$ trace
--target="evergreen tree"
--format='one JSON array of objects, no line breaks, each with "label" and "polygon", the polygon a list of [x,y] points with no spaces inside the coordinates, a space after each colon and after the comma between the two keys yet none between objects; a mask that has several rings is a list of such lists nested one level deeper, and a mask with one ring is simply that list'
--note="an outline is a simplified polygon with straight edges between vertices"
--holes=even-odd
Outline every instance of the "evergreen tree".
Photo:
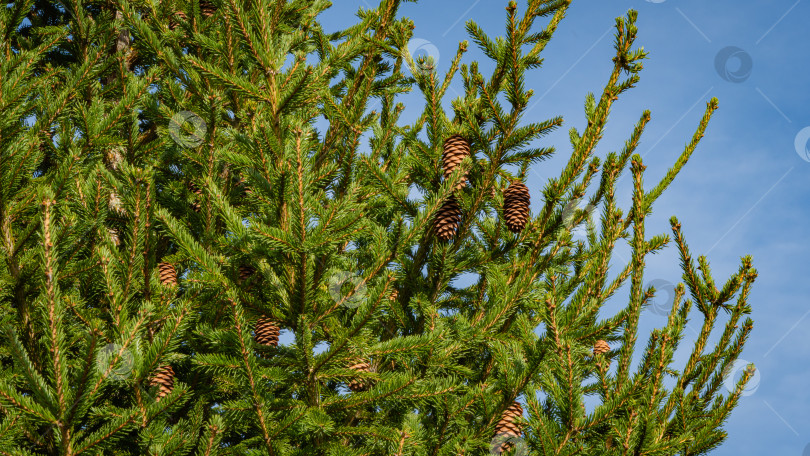
[{"label": "evergreen tree", "polygon": [[[635,150],[651,114],[645,110],[620,152],[595,155],[614,100],[637,83],[646,53],[636,46],[636,11],[616,20],[614,64],[601,95],[585,97],[585,130],[570,129],[571,155],[565,167],[540,192],[523,184],[529,169],[555,151],[535,144],[563,123],[560,117],[533,123],[523,121],[532,92],[525,82],[570,5],[570,0],[528,0],[525,6],[506,5],[506,34],[494,39],[472,20],[466,31],[495,68],[482,75],[477,62],[461,64],[468,44],[463,42],[444,75],[429,59],[413,59],[407,50],[414,23],[398,15],[401,0],[381,0],[377,8],[359,9],[357,23],[335,33],[323,30],[317,16],[331,5],[326,0],[215,0],[66,2],[16,1],[0,11],[0,243],[4,260],[0,265],[0,454],[220,455],[472,455],[489,454],[598,455],[704,455],[725,440],[723,425],[754,371],[747,370],[731,394],[722,395],[723,376],[740,353],[753,325],[747,298],[756,275],[749,256],[719,290],[704,256],[692,257],[677,219],[671,218],[673,235],[646,235],[644,219],[695,150],[718,103],[712,98],[689,144],[663,179],[648,191],[643,184],[644,164]],[[657,291],[644,285],[644,258],[675,241],[683,271],[666,325],[653,331],[636,357],[639,318]],[[685,365],[674,365],[674,355],[690,317],[702,323],[700,334]],[[412,89],[424,95],[424,112],[406,125],[398,97]],[[625,212],[615,197],[615,183],[626,170],[634,180],[632,198]],[[621,241],[632,247],[632,262],[615,274],[609,267],[612,251]],[[623,285],[630,285],[625,307],[613,316],[600,311]],[[451,81],[460,75],[466,90],[447,113],[443,106]],[[573,240],[570,230],[587,225],[586,240]],[[717,324],[725,327],[713,347],[708,337]],[[542,198],[541,211],[530,214],[530,199]],[[586,395],[600,399],[594,410],[585,410]],[[464,274],[475,278],[469,286],[456,285]],[[279,345],[282,332],[294,342]]]}]

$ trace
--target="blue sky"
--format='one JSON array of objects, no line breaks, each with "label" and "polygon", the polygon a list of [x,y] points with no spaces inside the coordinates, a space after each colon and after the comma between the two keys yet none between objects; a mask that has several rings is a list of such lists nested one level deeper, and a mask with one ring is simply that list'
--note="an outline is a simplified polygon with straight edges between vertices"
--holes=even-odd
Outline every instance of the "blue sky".
[{"label": "blue sky", "polygon": [[[720,104],[696,153],[656,205],[647,222],[648,236],[670,232],[668,218],[677,215],[694,256],[706,254],[718,283],[737,270],[742,256],[751,254],[759,274],[751,296],[755,326],[741,358],[756,364],[760,381],[747,392],[727,424],[729,439],[714,455],[810,455],[810,280],[804,279],[810,260],[810,150],[806,141],[810,134],[810,64],[810,1],[792,0],[753,1],[645,0],[603,2],[576,0],[544,53],[545,66],[528,74],[527,87],[534,89],[538,101],[524,121],[538,121],[562,114],[565,126],[541,141],[558,149],[555,157],[534,167],[528,177],[535,212],[541,205],[540,191],[548,178],[557,174],[571,152],[566,132],[573,125],[581,130],[584,124],[583,104],[587,92],[600,93],[610,72],[614,18],[632,8],[639,11],[637,44],[650,51],[639,85],[616,102],[597,155],[619,150],[644,109],[651,109],[652,117],[638,150],[647,166],[645,185],[651,189],[677,158],[694,131],[710,97],[717,97]],[[438,57],[438,71],[446,71],[460,41],[468,38],[463,24],[472,18],[493,35],[503,34],[505,0],[426,0],[402,6],[401,12],[415,21],[414,36]],[[662,253],[648,258],[644,282],[679,283],[681,275],[676,250],[671,246]],[[334,0],[335,5],[320,17],[328,31],[351,23],[358,8],[370,6],[365,0]],[[665,324],[665,317],[651,312],[642,317],[642,331]],[[406,97],[406,118],[421,110],[419,97]],[[628,208],[630,179],[623,179],[616,192]],[[473,45],[462,61],[484,60]],[[457,78],[451,86],[461,93],[461,81]],[[679,353],[676,358],[683,364],[689,353]],[[695,339],[695,332],[688,333],[684,345]],[[690,326],[699,328],[697,318]]]}]

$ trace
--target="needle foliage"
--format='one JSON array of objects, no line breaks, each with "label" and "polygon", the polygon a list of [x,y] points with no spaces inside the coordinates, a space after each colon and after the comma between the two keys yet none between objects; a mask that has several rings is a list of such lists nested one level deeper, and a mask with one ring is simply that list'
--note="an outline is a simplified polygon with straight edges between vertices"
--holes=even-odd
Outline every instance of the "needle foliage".
[{"label": "needle foliage", "polygon": [[[647,234],[644,223],[654,203],[692,156],[718,104],[713,98],[683,152],[656,185],[645,186],[642,158],[635,152],[651,114],[644,111],[618,152],[597,152],[612,106],[638,82],[646,52],[636,45],[636,11],[616,19],[612,65],[601,93],[585,96],[585,128],[571,128],[567,164],[541,188],[528,188],[538,210],[511,231],[504,220],[504,190],[556,151],[542,137],[563,125],[561,116],[541,121],[525,115],[535,93],[527,87],[572,0],[531,0],[506,4],[504,32],[496,38],[470,19],[466,30],[490,71],[465,58],[469,43],[463,41],[448,65],[410,55],[414,24],[399,13],[403,0],[385,0],[357,11],[356,22],[339,31],[324,31],[317,17],[331,5],[326,0],[66,0],[7,2],[0,15],[0,455],[480,455],[494,453],[553,455],[696,455],[708,453],[726,438],[723,426],[754,371],[747,370],[731,392],[722,387],[752,328],[748,295],[756,274],[749,256],[725,283],[715,283],[705,256],[692,256],[677,218],[671,218],[672,234]],[[671,244],[680,254],[682,274],[665,326],[639,335],[639,319],[657,292],[644,284],[645,258]],[[444,175],[443,142],[453,135],[469,144],[470,152],[451,173]],[[459,218],[447,241],[436,238],[435,218],[450,199]],[[674,361],[689,321],[701,328],[685,364]],[[407,93],[424,95],[420,113],[405,121],[401,99]],[[624,173],[633,179],[631,201],[616,201],[614,185]],[[619,244],[631,247],[631,261],[617,269],[611,255]],[[447,90],[457,80],[464,93],[451,101]],[[623,303],[616,314],[604,311],[607,301]],[[576,227],[588,227],[584,240],[571,235]],[[267,342],[278,329],[283,343]]]}]

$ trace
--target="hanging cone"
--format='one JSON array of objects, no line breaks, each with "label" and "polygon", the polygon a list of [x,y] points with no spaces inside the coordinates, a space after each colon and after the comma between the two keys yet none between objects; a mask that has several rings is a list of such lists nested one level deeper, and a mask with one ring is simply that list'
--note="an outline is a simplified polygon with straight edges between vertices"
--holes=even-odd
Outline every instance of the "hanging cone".
[{"label": "hanging cone", "polygon": [[206,18],[212,16],[216,11],[216,6],[209,1],[204,0],[200,0],[199,4],[200,6],[201,15]]},{"label": "hanging cone", "polygon": [[398,299],[398,291],[395,287],[389,297],[390,301],[394,301]]},{"label": "hanging cone", "polygon": [[594,345],[594,346],[593,350],[594,356],[599,355],[606,353],[610,351],[610,347],[608,343],[606,341],[602,340],[598,340]]},{"label": "hanging cone", "polygon": [[187,186],[190,191],[198,196],[191,204],[191,209],[195,212],[199,212],[201,207],[199,198],[202,194],[202,190],[198,186],[192,182],[189,182]]},{"label": "hanging cone", "polygon": [[507,228],[514,233],[518,233],[522,231],[525,226],[528,219],[529,211],[530,194],[526,185],[519,181],[513,181],[504,192],[504,214],[506,221]]},{"label": "hanging cone", "polygon": [[437,236],[441,241],[446,241],[455,236],[458,227],[461,219],[462,212],[455,197],[451,196],[448,200],[446,200],[438,212],[434,221],[434,229]]},{"label": "hanging cone", "polygon": [[174,377],[175,373],[170,365],[165,365],[157,369],[150,381],[150,386],[159,385],[159,391],[156,399],[158,402],[162,398],[171,393],[174,383]]},{"label": "hanging cone", "polygon": [[239,277],[239,281],[240,283],[244,282],[252,276],[256,272],[255,268],[249,265],[242,265],[238,267]]},{"label": "hanging cone", "polygon": [[[366,390],[368,387],[367,383],[363,380],[355,380],[353,379],[348,382],[348,387],[354,392],[358,392]],[[361,360],[348,368],[360,372],[371,372],[371,366],[366,362]]]},{"label": "hanging cone", "polygon": [[254,340],[260,345],[277,347],[279,339],[280,329],[273,320],[266,316],[262,316],[257,320],[254,332]]},{"label": "hanging cone", "polygon": [[187,20],[187,16],[181,11],[177,11],[174,16],[171,17],[169,21],[169,28],[170,30],[174,30],[179,24],[179,20],[176,18],[179,18],[183,20],[183,21]]},{"label": "hanging cone", "polygon": [[495,199],[496,196],[499,190],[499,189],[497,185],[492,185],[492,186],[490,189],[489,196],[493,199]]},{"label": "hanging cone", "polygon": [[[464,158],[470,155],[470,145],[468,141],[459,135],[453,135],[445,140],[442,157],[442,161],[444,173],[444,179],[448,179],[452,173],[458,166]],[[457,190],[463,188],[466,184],[466,174],[458,184],[455,189]]]},{"label": "hanging cone", "polygon": [[176,270],[173,265],[167,262],[162,262],[158,264],[159,272],[159,277],[162,284],[173,287],[178,285],[177,276]]},{"label": "hanging cone", "polygon": [[495,454],[501,454],[511,449],[513,445],[509,440],[512,438],[519,438],[522,433],[521,425],[517,423],[518,418],[522,418],[523,412],[522,407],[516,400],[508,409],[504,411],[500,420],[496,426],[495,436],[499,443],[495,449]]}]

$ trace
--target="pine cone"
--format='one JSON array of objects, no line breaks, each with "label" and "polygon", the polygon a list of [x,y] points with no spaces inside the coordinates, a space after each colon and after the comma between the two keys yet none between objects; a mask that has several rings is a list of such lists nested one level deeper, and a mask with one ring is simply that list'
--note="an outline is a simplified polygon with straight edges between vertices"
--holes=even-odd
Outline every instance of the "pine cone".
[{"label": "pine cone", "polygon": [[600,355],[606,353],[610,351],[610,347],[608,343],[606,341],[602,340],[598,340],[594,345],[593,352],[595,356]]},{"label": "pine cone", "polygon": [[[368,387],[367,383],[363,380],[353,380],[348,381],[348,387],[354,392],[358,392],[366,390]],[[371,366],[366,362],[361,360],[348,368],[360,372],[371,372]]]},{"label": "pine cone", "polygon": [[159,277],[162,284],[173,287],[178,285],[177,276],[176,270],[173,265],[167,262],[162,262],[158,264],[159,272]]},{"label": "pine cone", "polygon": [[280,329],[273,320],[266,316],[262,316],[256,321],[254,340],[260,345],[277,347],[279,339]]},{"label": "pine cone", "polygon": [[506,219],[507,228],[514,233],[518,233],[522,231],[525,226],[528,219],[529,211],[530,194],[526,185],[519,181],[513,181],[504,192],[504,215]]},{"label": "pine cone", "polygon": [[170,365],[164,365],[156,370],[150,381],[150,386],[159,385],[159,391],[156,399],[158,402],[162,398],[171,393],[173,389],[175,373]]},{"label": "pine cone", "polygon": [[[442,161],[444,173],[444,179],[448,179],[452,173],[458,166],[464,158],[470,155],[470,145],[468,141],[459,135],[453,135],[444,141],[444,147],[442,157]],[[463,188],[466,184],[466,173],[458,184],[455,189],[457,190]]]},{"label": "pine cone", "polygon": [[238,267],[239,275],[239,283],[243,282],[250,278],[256,271],[255,268],[249,265],[242,265]]},{"label": "pine cone", "polygon": [[185,21],[186,19],[187,21],[187,16],[181,11],[177,11],[174,16],[170,18],[169,23],[169,28],[170,30],[174,30],[179,25],[179,21],[174,17],[178,17]]},{"label": "pine cone", "polygon": [[187,186],[190,191],[198,196],[191,204],[191,209],[195,212],[199,212],[201,207],[199,198],[202,194],[202,190],[198,186],[192,182],[189,182]]},{"label": "pine cone", "polygon": [[500,420],[496,426],[495,434],[496,438],[501,436],[501,442],[496,449],[495,454],[501,454],[512,448],[512,443],[507,439],[515,438],[519,438],[522,433],[522,429],[521,425],[517,423],[518,418],[522,418],[523,412],[522,407],[516,400],[508,409],[504,411]]},{"label": "pine cone", "polygon": [[398,298],[398,291],[395,287],[389,297],[390,300],[392,301],[396,301]]},{"label": "pine cone", "polygon": [[200,0],[199,4],[201,13],[203,17],[209,17],[213,15],[216,11],[216,6],[212,3],[208,1],[204,0]]},{"label": "pine cone", "polygon": [[460,222],[462,213],[455,196],[451,196],[444,203],[438,212],[434,221],[434,229],[437,236],[441,241],[446,241],[454,237]]}]

